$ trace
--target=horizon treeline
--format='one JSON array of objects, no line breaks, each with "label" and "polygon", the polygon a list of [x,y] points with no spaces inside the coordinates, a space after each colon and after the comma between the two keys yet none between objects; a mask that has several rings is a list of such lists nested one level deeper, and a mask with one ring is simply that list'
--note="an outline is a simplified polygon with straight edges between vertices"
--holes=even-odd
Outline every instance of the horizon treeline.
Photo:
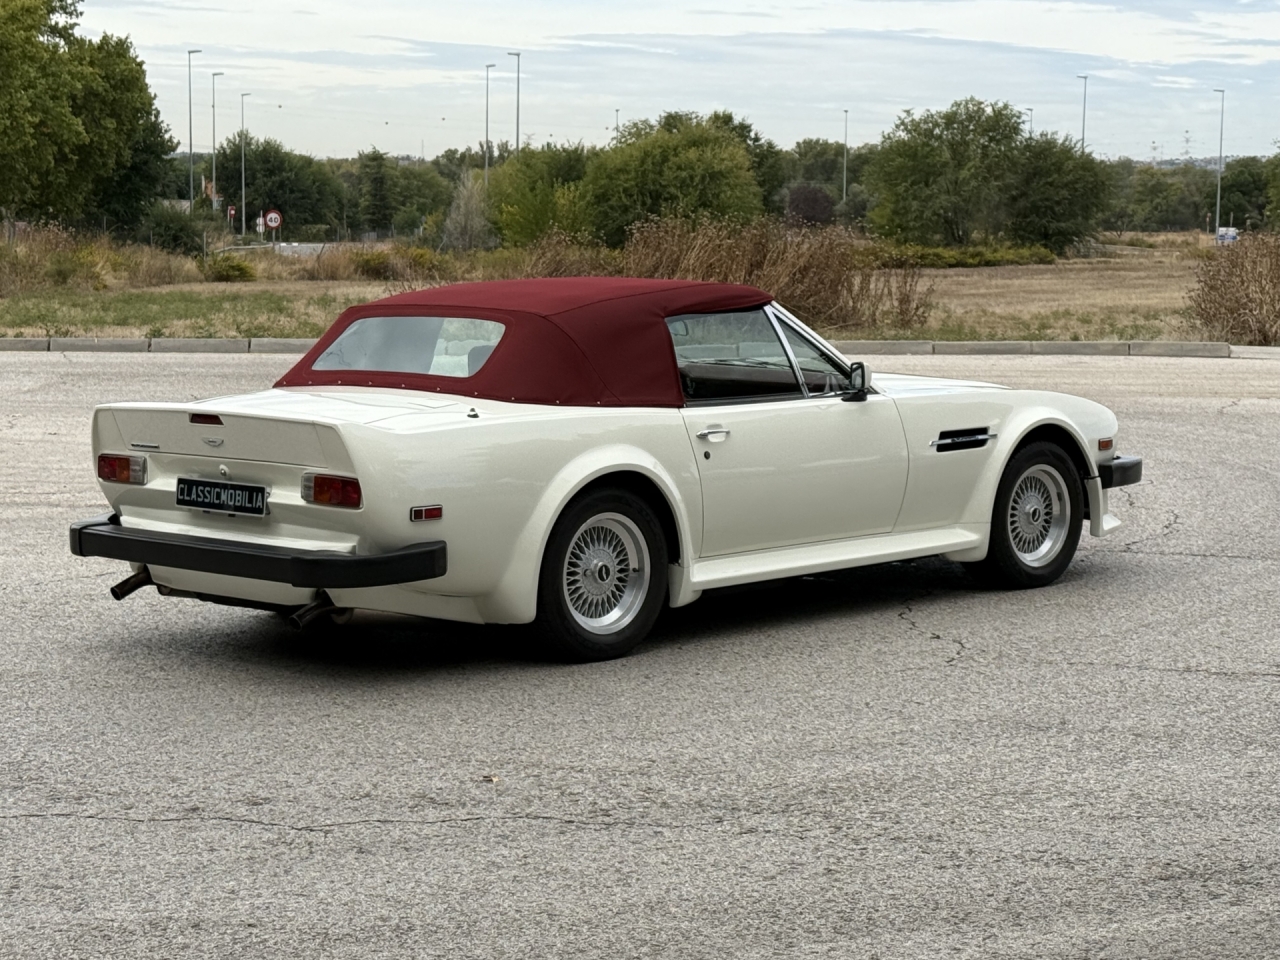
[{"label": "horizon treeline", "polygon": [[[271,207],[284,213],[283,240],[316,241],[400,237],[451,249],[531,244],[552,230],[583,242],[622,246],[634,225],[658,217],[747,221],[768,216],[799,224],[838,224],[888,240],[927,246],[1011,245],[1044,247],[1057,253],[1103,232],[1208,229],[1217,201],[1217,171],[1195,163],[1167,164],[1099,159],[1068,137],[1049,132],[1028,134],[1021,111],[1006,103],[961,99],[946,109],[904,113],[879,141],[846,148],[842,142],[810,137],[784,149],[735,113],[675,111],[626,124],[604,147],[565,142],[515,150],[507,141],[489,145],[488,186],[484,185],[485,144],[449,149],[432,159],[392,157],[374,148],[348,159],[320,159],[290,150],[279,141],[235,133],[216,147],[222,209],[215,211],[211,192],[212,156],[197,153],[195,215],[187,216],[189,163],[158,114],[143,66],[128,39],[105,35],[95,42],[75,34],[78,0],[7,0],[0,10],[0,218],[60,223],[192,253],[202,248],[206,235],[240,229],[225,221],[226,205],[240,206],[241,156],[248,222]],[[1231,159],[1222,177],[1222,222],[1249,230],[1280,224],[1280,159],[1280,155]]]}]

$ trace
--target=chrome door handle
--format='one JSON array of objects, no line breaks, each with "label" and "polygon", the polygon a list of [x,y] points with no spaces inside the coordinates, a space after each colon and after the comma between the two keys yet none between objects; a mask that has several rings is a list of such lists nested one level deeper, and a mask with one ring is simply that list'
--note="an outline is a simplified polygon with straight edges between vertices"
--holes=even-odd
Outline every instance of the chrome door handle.
[{"label": "chrome door handle", "polygon": [[725,428],[713,427],[709,427],[698,432],[696,436],[700,439],[708,440],[710,442],[721,442],[730,435],[730,430]]}]

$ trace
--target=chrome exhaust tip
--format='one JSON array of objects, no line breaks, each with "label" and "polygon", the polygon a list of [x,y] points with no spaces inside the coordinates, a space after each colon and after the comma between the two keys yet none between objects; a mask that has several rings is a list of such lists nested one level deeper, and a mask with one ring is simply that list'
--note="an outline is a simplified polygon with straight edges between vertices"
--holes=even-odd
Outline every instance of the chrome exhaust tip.
[{"label": "chrome exhaust tip", "polygon": [[144,566],[142,570],[128,577],[110,588],[110,593],[114,600],[120,601],[139,589],[154,584],[149,569]]},{"label": "chrome exhaust tip", "polygon": [[320,591],[313,602],[297,610],[286,619],[289,625],[297,630],[302,630],[317,619],[327,615],[339,617],[349,613],[349,609],[336,606],[324,591]]}]

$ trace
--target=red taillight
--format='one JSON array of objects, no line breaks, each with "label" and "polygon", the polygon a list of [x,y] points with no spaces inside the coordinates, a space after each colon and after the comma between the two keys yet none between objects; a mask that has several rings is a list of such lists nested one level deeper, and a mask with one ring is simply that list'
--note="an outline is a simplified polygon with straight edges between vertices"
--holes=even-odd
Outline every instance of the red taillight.
[{"label": "red taillight", "polygon": [[362,502],[362,495],[359,481],[353,478],[315,474],[308,474],[303,477],[302,490],[302,498],[308,502],[351,508],[359,508]]},{"label": "red taillight", "polygon": [[146,484],[146,458],[107,454],[99,454],[97,461],[97,475],[99,479],[110,482],[134,484]]},{"label": "red taillight", "polygon": [[193,424],[223,426],[223,421],[219,415],[195,413],[189,414],[189,422]]}]

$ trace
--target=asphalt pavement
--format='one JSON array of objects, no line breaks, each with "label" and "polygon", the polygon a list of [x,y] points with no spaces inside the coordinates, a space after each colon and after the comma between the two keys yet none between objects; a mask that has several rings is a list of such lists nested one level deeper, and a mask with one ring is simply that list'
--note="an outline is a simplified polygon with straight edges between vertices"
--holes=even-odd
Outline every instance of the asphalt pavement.
[{"label": "asphalt pavement", "polygon": [[141,593],[117,604],[106,593],[126,565],[68,555],[67,524],[103,510],[89,460],[88,416],[94,403],[125,399],[187,399],[259,389],[292,363],[285,355],[0,354],[0,958],[423,958],[1258,958],[1280,954],[1280,635],[1280,361],[1136,358],[871,357],[873,369],[973,377],[1079,393],[1111,405],[1123,423],[1119,450],[1144,456],[1147,479],[1115,496],[1125,526],[1107,541],[1087,539],[1065,578],[1045,591],[1007,593],[978,590],[958,566],[933,559],[717,593],[663,617],[653,639],[624,661],[576,667],[540,662],[526,630],[368,617],[320,634],[296,634],[272,615]]}]

